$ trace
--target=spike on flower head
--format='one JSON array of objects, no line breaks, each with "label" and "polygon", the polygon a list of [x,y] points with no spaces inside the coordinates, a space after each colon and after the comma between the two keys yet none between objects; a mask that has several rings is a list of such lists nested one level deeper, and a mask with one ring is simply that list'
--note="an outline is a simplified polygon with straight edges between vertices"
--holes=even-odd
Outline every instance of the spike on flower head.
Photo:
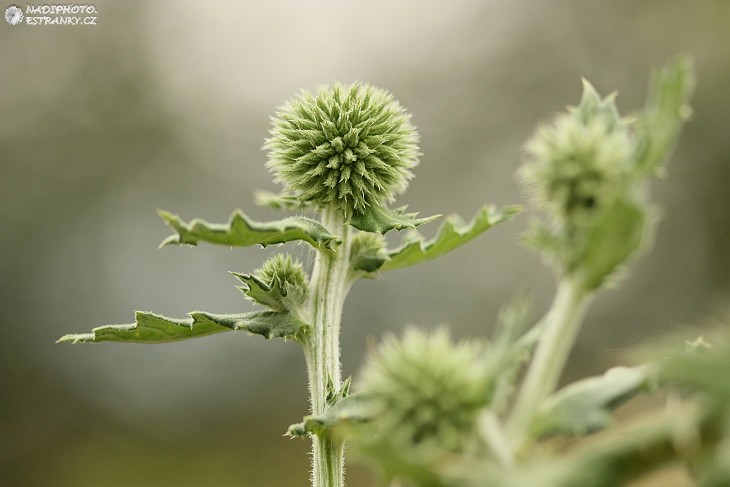
[{"label": "spike on flower head", "polygon": [[320,207],[334,206],[348,216],[362,212],[370,206],[381,206],[405,190],[412,175],[410,170],[418,164],[418,135],[410,120],[410,114],[385,90],[367,85],[356,83],[349,85],[322,86],[315,94],[304,91],[284,105],[273,119],[273,126],[264,147],[269,151],[267,167],[274,173],[277,182],[283,183],[287,190],[302,200]]}]

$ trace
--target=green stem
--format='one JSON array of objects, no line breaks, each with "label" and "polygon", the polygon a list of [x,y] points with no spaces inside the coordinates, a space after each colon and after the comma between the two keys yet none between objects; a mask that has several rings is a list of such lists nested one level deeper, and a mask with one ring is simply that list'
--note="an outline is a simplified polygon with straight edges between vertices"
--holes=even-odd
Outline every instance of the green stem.
[{"label": "green stem", "polygon": [[550,394],[555,391],[571,350],[574,344],[590,299],[581,280],[565,276],[560,282],[553,304],[546,316],[543,331],[533,359],[529,367],[508,422],[508,430],[514,441],[513,445],[516,451],[520,449],[529,435],[529,430],[542,401]]},{"label": "green stem", "polygon": [[[312,415],[323,415],[329,406],[327,401],[329,393],[341,386],[341,372],[339,339],[341,318],[344,301],[350,286],[348,276],[350,265],[350,230],[342,214],[334,208],[328,208],[322,212],[322,224],[334,235],[340,239],[341,243],[335,251],[321,250],[317,253],[310,284],[310,307],[312,331],[304,343],[305,354],[308,371],[311,408]],[[321,436],[313,435],[312,466],[312,487],[340,487],[344,485],[344,454],[342,442],[326,434]]]}]

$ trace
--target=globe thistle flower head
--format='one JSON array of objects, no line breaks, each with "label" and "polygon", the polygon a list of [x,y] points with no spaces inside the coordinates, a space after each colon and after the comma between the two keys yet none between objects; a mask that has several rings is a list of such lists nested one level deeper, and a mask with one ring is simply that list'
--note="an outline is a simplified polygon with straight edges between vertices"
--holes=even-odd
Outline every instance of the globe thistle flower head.
[{"label": "globe thistle flower head", "polygon": [[401,340],[391,336],[381,346],[376,354],[370,359],[363,372],[363,389],[379,403],[379,414],[377,422],[379,436],[406,448],[434,449],[438,451],[466,451],[474,442],[474,434],[478,413],[488,403],[491,387],[491,375],[477,345],[470,343],[453,343],[447,331],[442,329],[431,335],[414,329],[408,329]]},{"label": "globe thistle flower head", "polygon": [[617,272],[630,256],[642,247],[645,240],[649,210],[642,183],[647,173],[636,165],[637,137],[628,120],[619,118],[612,95],[602,99],[588,83],[584,82],[584,93],[579,105],[556,117],[551,124],[541,126],[527,144],[528,159],[521,171],[523,182],[530,191],[533,201],[549,217],[546,223],[534,223],[526,238],[529,243],[543,252],[545,256],[557,266],[561,275],[570,274],[589,291],[604,284]]},{"label": "globe thistle flower head", "polygon": [[405,190],[412,176],[411,169],[418,164],[418,135],[410,120],[410,116],[389,92],[372,86],[356,83],[349,85],[338,84],[322,87],[314,93],[304,91],[284,105],[273,119],[273,126],[264,147],[268,152],[268,168],[274,173],[276,181],[282,183],[291,194],[318,207],[334,206],[348,216],[362,212],[371,206],[381,206]]},{"label": "globe thistle flower head", "polygon": [[633,145],[626,123],[618,117],[612,96],[601,100],[590,85],[586,84],[586,90],[580,105],[570,109],[568,113],[557,115],[552,124],[540,126],[526,146],[529,158],[520,173],[526,187],[530,190],[533,201],[545,209],[559,221],[578,218],[582,212],[589,211],[609,203],[627,189],[629,166]]}]

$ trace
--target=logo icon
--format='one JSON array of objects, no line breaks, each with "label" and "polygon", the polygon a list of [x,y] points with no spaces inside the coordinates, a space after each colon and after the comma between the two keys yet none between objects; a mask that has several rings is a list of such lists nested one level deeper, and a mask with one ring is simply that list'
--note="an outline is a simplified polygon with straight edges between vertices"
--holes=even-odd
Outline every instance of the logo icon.
[{"label": "logo icon", "polygon": [[22,10],[18,7],[14,5],[10,5],[5,11],[5,19],[8,23],[12,25],[16,25],[22,22],[24,16]]}]

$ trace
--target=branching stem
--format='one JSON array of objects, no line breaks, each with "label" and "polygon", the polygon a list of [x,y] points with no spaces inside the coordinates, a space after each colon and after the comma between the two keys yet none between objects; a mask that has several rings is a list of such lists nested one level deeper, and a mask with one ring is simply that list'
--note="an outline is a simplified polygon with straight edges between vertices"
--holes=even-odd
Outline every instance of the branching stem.
[{"label": "branching stem", "polygon": [[587,308],[591,300],[581,280],[571,277],[563,277],[560,282],[552,307],[545,316],[544,328],[533,359],[529,367],[508,422],[508,431],[514,440],[513,447],[519,451],[529,434],[529,430],[542,401],[555,390],[577,336]]}]

